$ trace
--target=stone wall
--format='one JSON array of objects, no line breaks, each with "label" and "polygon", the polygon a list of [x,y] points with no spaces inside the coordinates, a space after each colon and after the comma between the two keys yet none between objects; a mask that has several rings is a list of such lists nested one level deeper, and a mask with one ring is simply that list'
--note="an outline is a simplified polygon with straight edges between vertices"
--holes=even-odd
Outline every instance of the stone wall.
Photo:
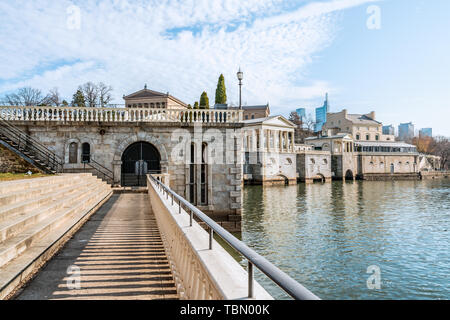
[{"label": "stone wall", "polygon": [[305,151],[307,152],[297,153],[297,167],[298,177],[300,181],[308,183],[312,183],[316,179],[320,179],[326,182],[331,181],[331,156],[330,152],[318,151]]},{"label": "stone wall", "polygon": [[[181,155],[189,159],[191,142],[201,146],[204,141],[212,146],[213,141],[219,141],[221,137],[225,146],[227,132],[232,132],[236,137],[240,137],[242,124],[204,124],[201,128],[191,123],[126,123],[104,124],[94,122],[61,124],[57,123],[36,123],[32,125],[18,125],[23,130],[28,131],[30,135],[48,147],[65,161],[65,169],[74,170],[85,167],[81,162],[81,147],[83,143],[90,143],[91,157],[99,163],[114,172],[114,182],[120,185],[121,177],[122,154],[131,145],[136,142],[147,142],[156,147],[161,157],[161,171],[170,175],[170,186],[176,193],[188,199],[187,189],[189,169],[189,165],[184,161],[180,161],[174,158]],[[223,163],[214,163],[208,164],[208,203],[198,207],[218,221],[239,220],[241,212],[241,194],[242,166],[240,162],[242,145],[240,138],[236,138],[234,154],[228,151],[224,156],[232,157],[234,162],[230,163],[224,159]],[[69,145],[74,142],[78,144],[78,163],[69,164]],[[187,140],[188,136],[193,138]]]},{"label": "stone wall", "polygon": [[0,144],[0,173],[25,173],[29,171],[36,173],[40,171],[36,168],[5,147]]}]

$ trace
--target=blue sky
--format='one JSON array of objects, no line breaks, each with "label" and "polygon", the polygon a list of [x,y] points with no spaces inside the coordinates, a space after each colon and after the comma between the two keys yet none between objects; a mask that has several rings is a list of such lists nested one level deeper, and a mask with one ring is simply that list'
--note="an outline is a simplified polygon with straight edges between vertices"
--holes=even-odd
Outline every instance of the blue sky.
[{"label": "blue sky", "polygon": [[[379,121],[389,125],[412,121],[418,128],[433,127],[434,133],[450,136],[450,126],[446,125],[450,114],[450,61],[450,0],[325,0],[321,1],[239,0],[160,0],[46,1],[7,0],[0,2],[0,96],[24,86],[38,87],[45,92],[56,86],[65,97],[70,99],[77,86],[87,81],[103,82],[113,85],[116,103],[123,103],[122,96],[140,89],[147,83],[149,88],[171,94],[191,104],[206,90],[212,101],[218,76],[224,73],[230,103],[238,103],[238,89],[235,73],[240,65],[244,72],[243,102],[247,104],[270,103],[273,114],[287,114],[299,107],[313,108],[322,104],[325,93],[329,91],[331,110],[336,111],[346,108],[352,113],[367,113],[375,109]],[[370,5],[380,9],[380,29],[369,30],[366,23],[370,16],[366,11]],[[74,23],[74,8],[80,12],[79,28]]]}]

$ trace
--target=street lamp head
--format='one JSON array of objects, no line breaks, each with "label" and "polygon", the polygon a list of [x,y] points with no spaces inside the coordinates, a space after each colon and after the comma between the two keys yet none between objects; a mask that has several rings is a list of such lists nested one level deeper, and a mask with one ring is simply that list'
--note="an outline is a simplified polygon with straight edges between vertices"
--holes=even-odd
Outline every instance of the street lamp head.
[{"label": "street lamp head", "polygon": [[242,81],[243,79],[243,73],[240,69],[239,67],[239,71],[237,73],[237,77],[239,81]]}]

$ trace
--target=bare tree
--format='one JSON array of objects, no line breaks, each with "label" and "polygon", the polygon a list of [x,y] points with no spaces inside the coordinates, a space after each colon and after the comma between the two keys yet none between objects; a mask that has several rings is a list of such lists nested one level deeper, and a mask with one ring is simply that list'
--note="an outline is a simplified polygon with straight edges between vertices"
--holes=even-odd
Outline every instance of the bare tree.
[{"label": "bare tree", "polygon": [[295,139],[294,139],[296,143],[304,143],[305,139],[305,138],[309,137],[314,136],[314,130],[313,132],[314,123],[312,122],[306,122],[304,121],[309,121],[307,117],[303,119],[294,111],[292,112],[291,112],[289,116],[289,120],[295,124]]},{"label": "bare tree", "polygon": [[112,94],[113,88],[110,86],[105,85],[104,83],[100,82],[97,86],[98,91],[99,101],[101,107],[104,107],[111,102],[112,98]]},{"label": "bare tree", "polygon": [[54,106],[58,107],[59,106],[62,104],[62,99],[59,93],[58,88],[55,87],[49,91],[49,93],[46,98],[48,104]]},{"label": "bare tree", "polygon": [[441,168],[448,170],[450,166],[450,139],[446,137],[440,136],[433,138],[434,142],[433,146],[433,154],[440,157],[441,159]]},{"label": "bare tree", "polygon": [[87,108],[88,107],[95,107],[98,101],[98,99],[99,95],[97,86],[93,83],[92,82],[88,82],[78,88],[81,90],[85,98]]},{"label": "bare tree", "polygon": [[3,102],[8,105],[15,106],[37,106],[45,103],[47,98],[43,96],[41,90],[29,87],[20,88],[16,93],[8,94],[3,98]]}]

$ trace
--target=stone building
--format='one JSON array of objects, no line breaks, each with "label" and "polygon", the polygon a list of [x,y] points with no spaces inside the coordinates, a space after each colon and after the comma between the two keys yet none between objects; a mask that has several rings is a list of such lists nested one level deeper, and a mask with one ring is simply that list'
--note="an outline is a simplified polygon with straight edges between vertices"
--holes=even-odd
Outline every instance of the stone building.
[{"label": "stone building", "polygon": [[294,134],[295,128],[294,124],[282,116],[270,116],[270,117],[248,120],[244,120],[243,136],[244,160],[244,183],[269,185],[274,184],[295,184],[297,175],[296,170],[296,157],[294,147]]},{"label": "stone building", "polygon": [[331,158],[330,165],[329,164],[332,179],[343,180],[348,179],[353,180],[356,178],[357,170],[357,165],[355,155],[354,141],[351,135],[346,133],[340,133],[332,136],[316,137],[310,137],[305,139],[305,144],[311,144],[316,151],[328,152]]},{"label": "stone building", "polygon": [[[145,186],[147,173],[160,173],[169,175],[169,187],[221,223],[239,223],[241,210],[242,152],[242,110],[187,110],[181,102],[179,108],[171,104],[179,100],[168,95],[162,96],[150,90],[145,89],[125,97],[126,103],[134,107],[121,108],[25,107],[0,107],[0,115],[22,131],[41,143],[63,160],[65,172],[103,171],[110,172],[115,185],[129,187]],[[227,148],[219,161],[217,153],[223,146]],[[160,109],[151,109],[151,103],[160,103]]]},{"label": "stone building", "polygon": [[147,85],[145,85],[144,89],[123,97],[125,101],[125,106],[128,108],[163,108],[167,109],[180,108],[187,108],[187,104],[167,93],[166,94],[151,90],[147,89]]},{"label": "stone building", "polygon": [[314,147],[311,145],[295,145],[296,156],[297,172],[297,177],[299,181],[307,183],[313,183],[314,181],[327,182],[331,182],[332,177],[331,172],[331,153],[327,151],[314,150]]},{"label": "stone building", "polygon": [[[244,120],[248,120],[266,118],[270,116],[270,109],[269,104],[265,105],[242,106],[243,114],[243,118]],[[213,107],[216,109],[227,110],[225,109],[232,110],[237,110],[240,108],[238,107],[233,106],[229,106],[226,104],[217,104]]]},{"label": "stone building", "polygon": [[356,141],[395,141],[395,135],[387,135],[383,134],[383,126],[381,122],[376,121],[375,116],[375,112],[373,111],[368,114],[349,114],[347,110],[345,109],[340,112],[327,114],[327,120],[322,129],[322,136],[331,136],[340,133],[348,133]]}]

